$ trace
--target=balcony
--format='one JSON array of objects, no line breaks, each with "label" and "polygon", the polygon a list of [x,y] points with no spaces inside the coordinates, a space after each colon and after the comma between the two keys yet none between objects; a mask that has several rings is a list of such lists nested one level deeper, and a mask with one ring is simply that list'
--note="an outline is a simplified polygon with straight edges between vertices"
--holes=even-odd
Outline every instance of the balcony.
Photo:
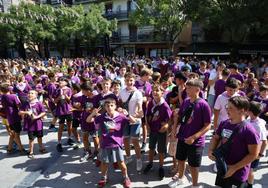
[{"label": "balcony", "polygon": [[130,14],[132,10],[123,10],[119,11],[109,11],[104,14],[104,17],[108,19],[108,20],[112,19],[116,19],[115,18],[119,20],[128,20],[129,14]]},{"label": "balcony", "polygon": [[120,43],[151,43],[164,42],[168,41],[163,37],[157,37],[152,35],[154,34],[137,34],[139,35],[125,36],[115,35],[111,37],[111,43],[117,44]]}]

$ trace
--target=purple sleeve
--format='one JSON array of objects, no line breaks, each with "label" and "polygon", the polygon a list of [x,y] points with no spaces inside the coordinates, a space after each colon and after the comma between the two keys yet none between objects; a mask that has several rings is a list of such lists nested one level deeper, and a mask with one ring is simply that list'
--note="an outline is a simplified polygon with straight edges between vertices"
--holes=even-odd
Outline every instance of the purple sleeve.
[{"label": "purple sleeve", "polygon": [[94,121],[96,125],[97,124],[100,124],[102,119],[102,117],[101,119],[102,115],[95,117]]},{"label": "purple sleeve", "polygon": [[15,99],[15,103],[17,106],[21,104],[21,103],[18,97],[16,96],[13,98]]},{"label": "purple sleeve", "polygon": [[204,123],[211,123],[211,109],[206,101],[205,103],[201,104],[203,105],[203,109],[202,110]]}]

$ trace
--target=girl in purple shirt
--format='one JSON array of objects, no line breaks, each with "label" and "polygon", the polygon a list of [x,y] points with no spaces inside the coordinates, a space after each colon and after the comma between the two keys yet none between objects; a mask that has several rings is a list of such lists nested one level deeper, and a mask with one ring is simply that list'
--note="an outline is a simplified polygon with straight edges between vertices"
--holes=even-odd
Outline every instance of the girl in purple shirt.
[{"label": "girl in purple shirt", "polygon": [[31,90],[30,92],[29,90],[28,96],[29,102],[25,103],[21,106],[21,111],[20,109],[19,114],[24,120],[24,130],[28,132],[29,144],[29,150],[28,157],[30,158],[34,158],[33,147],[34,149],[34,140],[37,136],[39,147],[39,151],[42,153],[46,153],[46,151],[42,143],[43,131],[43,123],[42,119],[45,115],[45,109],[42,103],[37,100],[37,96],[38,94],[35,90]]}]

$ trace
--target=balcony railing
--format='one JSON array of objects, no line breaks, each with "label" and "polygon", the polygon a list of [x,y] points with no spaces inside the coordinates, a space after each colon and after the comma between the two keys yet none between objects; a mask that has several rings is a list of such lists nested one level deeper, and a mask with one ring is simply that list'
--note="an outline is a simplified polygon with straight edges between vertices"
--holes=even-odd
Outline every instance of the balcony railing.
[{"label": "balcony railing", "polygon": [[152,35],[146,34],[138,34],[140,35],[120,36],[112,36],[111,39],[111,43],[123,43],[140,42],[163,42],[168,41],[163,37],[157,37]]},{"label": "balcony railing", "polygon": [[124,19],[128,19],[129,15],[133,10],[123,10],[119,11],[113,11],[107,12],[104,14],[104,18],[105,17],[108,19],[113,19],[115,18],[120,20]]}]

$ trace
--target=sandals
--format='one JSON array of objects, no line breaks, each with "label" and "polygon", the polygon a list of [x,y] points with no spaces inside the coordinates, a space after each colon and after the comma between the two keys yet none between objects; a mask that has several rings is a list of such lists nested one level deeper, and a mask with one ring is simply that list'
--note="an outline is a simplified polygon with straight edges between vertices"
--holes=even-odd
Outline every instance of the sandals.
[{"label": "sandals", "polygon": [[48,153],[47,152],[45,148],[41,149],[39,149],[39,152],[42,154]]},{"label": "sandals", "polygon": [[28,156],[29,159],[34,159],[34,154],[33,153],[29,153]]}]

